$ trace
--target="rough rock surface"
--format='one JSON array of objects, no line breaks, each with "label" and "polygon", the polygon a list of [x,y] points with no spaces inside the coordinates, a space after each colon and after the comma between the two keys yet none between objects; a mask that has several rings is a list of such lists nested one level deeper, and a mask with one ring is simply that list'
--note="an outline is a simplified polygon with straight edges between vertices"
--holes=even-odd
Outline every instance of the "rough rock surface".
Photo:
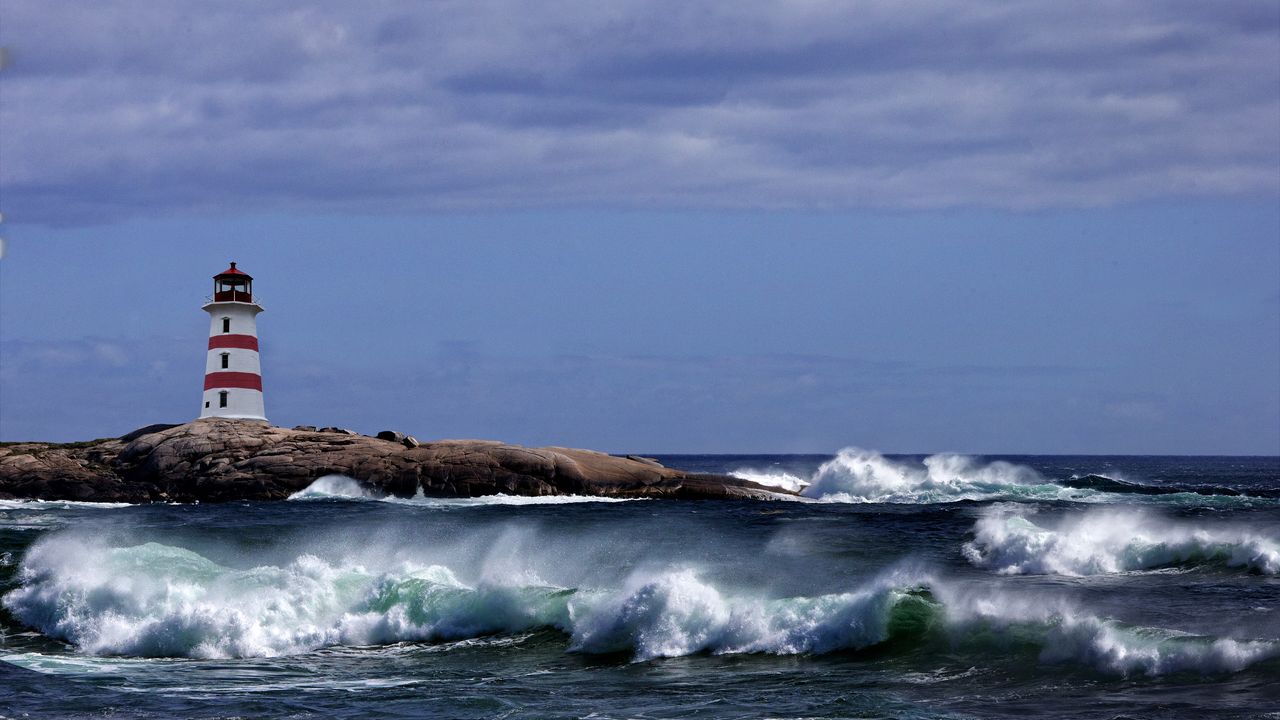
[{"label": "rough rock surface", "polygon": [[121,502],[206,502],[285,499],[323,475],[340,474],[354,478],[373,491],[396,496],[474,497],[492,494],[539,495],[573,494],[602,496],[698,499],[777,499],[791,494],[732,477],[682,472],[638,456],[619,457],[588,450],[561,448],[530,448],[482,440],[445,440],[411,444],[403,434],[391,442],[336,428],[281,428],[258,421],[209,418],[179,425],[151,425],[118,438],[68,444],[12,443],[0,444],[0,498]]}]

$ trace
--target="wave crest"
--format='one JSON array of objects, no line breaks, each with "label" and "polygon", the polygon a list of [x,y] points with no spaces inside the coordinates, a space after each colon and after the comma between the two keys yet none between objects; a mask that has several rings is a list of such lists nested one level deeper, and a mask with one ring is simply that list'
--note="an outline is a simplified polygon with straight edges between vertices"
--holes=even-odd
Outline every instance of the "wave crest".
[{"label": "wave crest", "polygon": [[1067,489],[1050,483],[1029,468],[1001,461],[983,464],[968,456],[943,454],[926,457],[919,466],[888,459],[878,452],[847,447],[820,467],[804,495],[830,502],[889,503],[930,503],[988,499],[1012,496],[1034,496],[1057,497]]},{"label": "wave crest", "polygon": [[90,654],[207,658],[285,655],[336,645],[382,645],[408,641],[451,641],[540,630],[567,634],[571,652],[625,654],[638,661],[700,653],[816,654],[878,647],[892,651],[901,644],[958,649],[978,655],[1029,651],[1042,663],[1074,662],[1112,674],[1236,671],[1280,655],[1280,641],[1200,637],[1163,629],[1128,626],[1037,597],[1019,598],[992,593],[969,595],[928,574],[901,570],[887,573],[851,591],[810,597],[769,598],[724,592],[685,567],[634,575],[618,588],[563,588],[545,585],[524,574],[511,582],[466,584],[448,566],[402,564],[380,571],[303,554],[285,565],[232,569],[184,548],[154,544],[105,549],[69,536],[40,542],[27,554],[18,577],[22,585],[2,600],[17,619]]},{"label": "wave crest", "polygon": [[785,655],[861,649],[887,641],[896,629],[911,627],[911,623],[895,622],[899,605],[910,600],[927,614],[941,608],[917,595],[896,578],[874,582],[870,587],[851,593],[772,600],[726,596],[700,579],[689,569],[636,579],[620,592],[591,602],[576,614],[570,650],[592,653],[631,653],[636,660],[681,656],[702,652],[721,654],[762,653]]},{"label": "wave crest", "polygon": [[974,526],[974,539],[963,546],[964,555],[972,564],[1004,574],[1053,574],[1079,576],[1146,570],[1179,565],[1218,564],[1268,575],[1280,574],[1280,539],[1251,530],[1235,527],[1212,528],[1188,522],[1165,519],[1135,510],[1095,509],[1074,518],[1068,518],[1049,528],[1031,522],[1028,510],[993,507]]},{"label": "wave crest", "polygon": [[729,474],[735,477],[769,487],[776,487],[793,492],[800,492],[810,485],[810,481],[792,473],[776,469],[759,470],[747,468],[734,470]]},{"label": "wave crest", "polygon": [[969,456],[953,454],[931,455],[918,462],[889,459],[878,452],[856,448],[846,448],[820,466],[802,493],[806,497],[823,502],[921,504],[1000,500],[1009,501],[1067,501],[1096,503],[1137,502],[1174,505],[1238,507],[1277,503],[1276,498],[1248,496],[1228,488],[1194,488],[1147,485],[1095,475],[1058,480],[1045,478],[1029,467],[1003,461],[984,462]]},{"label": "wave crest", "polygon": [[101,550],[70,540],[37,544],[23,562],[20,577],[23,586],[4,596],[4,605],[18,618],[48,635],[68,640],[89,654],[211,658],[287,655],[333,645],[373,645],[409,640],[452,640],[539,627],[560,627],[567,619],[566,592],[559,587],[466,586],[446,567],[405,564],[390,572],[373,572],[359,565],[339,566],[304,554],[288,564],[239,570],[222,566],[190,550],[153,543],[132,547]]},{"label": "wave crest", "polygon": [[381,499],[380,495],[363,486],[355,479],[347,476],[334,474],[323,476],[315,480],[306,488],[294,493],[286,499],[290,500],[339,499]]},{"label": "wave crest", "polygon": [[1135,627],[1091,617],[1069,619],[1053,627],[1047,634],[1039,659],[1046,663],[1077,662],[1103,672],[1124,676],[1137,675],[1163,675],[1186,672],[1205,674],[1238,672],[1256,663],[1280,656],[1280,643],[1269,640],[1242,640],[1191,635],[1159,628]]}]

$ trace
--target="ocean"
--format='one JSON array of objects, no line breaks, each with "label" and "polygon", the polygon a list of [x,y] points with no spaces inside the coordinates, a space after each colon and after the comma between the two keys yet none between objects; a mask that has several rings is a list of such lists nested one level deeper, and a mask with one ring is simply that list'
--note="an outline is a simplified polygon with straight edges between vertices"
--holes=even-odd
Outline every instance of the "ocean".
[{"label": "ocean", "polygon": [[129,506],[0,500],[0,716],[7,718],[1023,718],[1280,718],[1280,457],[894,456],[849,449],[836,455],[658,455],[663,464],[805,489],[805,501],[585,501],[581,498],[377,499],[342,477],[325,478],[287,502]]}]

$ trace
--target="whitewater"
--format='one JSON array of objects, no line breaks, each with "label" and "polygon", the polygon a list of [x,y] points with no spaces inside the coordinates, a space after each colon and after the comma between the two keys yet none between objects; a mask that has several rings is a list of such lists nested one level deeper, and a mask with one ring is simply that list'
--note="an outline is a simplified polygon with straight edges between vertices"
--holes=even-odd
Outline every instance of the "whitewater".
[{"label": "whitewater", "polygon": [[730,473],[799,493],[792,502],[611,501],[587,497],[386,498],[348,477],[326,476],[284,502],[146,506],[23,501],[0,502],[0,680],[5,716],[58,717],[109,710],[117,717],[365,717],[374,715],[464,717],[742,717],[766,711],[772,717],[1086,717],[1157,714],[1173,695],[1186,717],[1251,717],[1280,701],[1280,459],[893,456],[852,448],[827,456],[678,456],[659,459],[695,471]]}]

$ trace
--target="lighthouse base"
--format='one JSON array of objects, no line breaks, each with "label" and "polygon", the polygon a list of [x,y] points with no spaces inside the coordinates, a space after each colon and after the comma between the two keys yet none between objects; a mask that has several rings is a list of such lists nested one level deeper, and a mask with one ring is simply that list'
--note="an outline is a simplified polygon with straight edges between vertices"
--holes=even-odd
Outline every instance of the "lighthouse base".
[{"label": "lighthouse base", "polygon": [[243,388],[211,388],[203,392],[203,403],[200,418],[215,417],[233,419],[245,419],[266,421],[263,398],[263,393],[259,390]]}]

